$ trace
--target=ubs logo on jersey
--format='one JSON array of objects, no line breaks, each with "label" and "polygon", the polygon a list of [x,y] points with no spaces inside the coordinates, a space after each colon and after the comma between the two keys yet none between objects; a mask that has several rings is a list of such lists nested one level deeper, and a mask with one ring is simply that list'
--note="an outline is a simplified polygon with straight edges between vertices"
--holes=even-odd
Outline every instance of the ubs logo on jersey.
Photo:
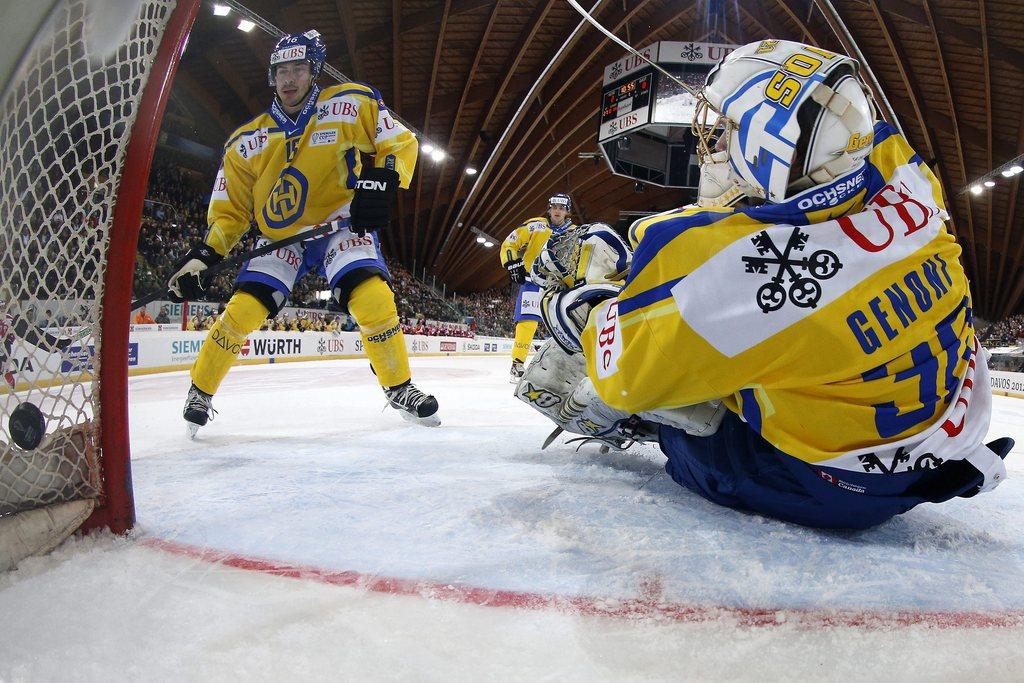
[{"label": "ubs logo on jersey", "polygon": [[223,165],[219,170],[212,191],[211,200],[224,200],[228,199],[227,183],[225,174],[224,174]]},{"label": "ubs logo on jersey", "polygon": [[341,98],[339,99],[333,99],[319,106],[317,112],[317,124],[336,122],[355,122],[359,112],[359,108],[356,103],[347,99]]},{"label": "ubs logo on jersey", "polygon": [[303,212],[308,192],[308,182],[301,172],[292,167],[287,167],[282,173],[266,201],[262,210],[263,217],[268,227],[278,229],[290,226]]},{"label": "ubs logo on jersey", "polygon": [[[838,273],[843,266],[835,253],[828,250],[817,250],[808,257],[796,258],[791,254],[804,250],[809,235],[795,226],[784,249],[780,250],[765,230],[750,238],[760,256],[742,256],[747,273],[768,274],[770,265],[777,268],[774,276],[758,289],[756,296],[757,304],[765,314],[781,309],[788,298],[795,306],[802,308],[814,308],[822,297],[822,290],[819,281],[829,279]],[[788,290],[784,283],[788,276]]]},{"label": "ubs logo on jersey", "polygon": [[243,159],[248,159],[261,153],[267,145],[268,137],[266,130],[262,128],[242,137],[236,146],[236,150]]}]

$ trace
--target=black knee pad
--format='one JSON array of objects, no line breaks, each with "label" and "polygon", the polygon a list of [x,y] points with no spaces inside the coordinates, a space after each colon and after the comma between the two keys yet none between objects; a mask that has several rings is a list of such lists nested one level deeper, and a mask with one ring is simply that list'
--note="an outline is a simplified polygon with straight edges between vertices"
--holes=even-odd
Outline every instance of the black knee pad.
[{"label": "black knee pad", "polygon": [[366,280],[378,274],[391,288],[391,282],[388,276],[379,268],[375,266],[367,266],[355,269],[346,274],[337,282],[332,290],[332,294],[344,313],[349,314],[348,305],[349,298],[356,287]]},{"label": "black knee pad", "polygon": [[285,304],[286,300],[285,295],[275,288],[263,283],[257,282],[242,282],[236,287],[236,291],[244,292],[254,297],[259,301],[267,308],[268,312],[267,318],[274,318]]}]

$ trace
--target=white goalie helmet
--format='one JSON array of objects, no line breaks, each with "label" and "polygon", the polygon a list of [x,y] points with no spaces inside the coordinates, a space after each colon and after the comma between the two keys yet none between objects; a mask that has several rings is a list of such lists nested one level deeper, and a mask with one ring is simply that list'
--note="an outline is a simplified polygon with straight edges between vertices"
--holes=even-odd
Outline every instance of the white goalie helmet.
[{"label": "white goalie helmet", "polygon": [[776,204],[807,190],[825,184],[861,166],[872,149],[875,105],[859,74],[859,63],[846,56],[791,41],[763,40],[734,50],[708,74],[704,88],[699,92],[693,124],[701,162],[701,174],[698,203],[702,206],[728,206],[743,198],[754,198]]}]

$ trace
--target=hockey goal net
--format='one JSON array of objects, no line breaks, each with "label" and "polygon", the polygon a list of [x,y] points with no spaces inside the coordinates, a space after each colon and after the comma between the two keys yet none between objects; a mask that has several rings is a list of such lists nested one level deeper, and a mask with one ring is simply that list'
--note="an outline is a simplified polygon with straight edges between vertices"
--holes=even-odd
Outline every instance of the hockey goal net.
[{"label": "hockey goal net", "polygon": [[[25,555],[46,552],[78,528],[108,527],[119,534],[134,525],[127,420],[128,329],[132,271],[148,172],[170,84],[198,6],[198,0],[51,0],[37,3],[14,3],[3,19],[16,25],[23,44],[0,45],[0,331],[0,554],[0,571],[14,565]],[[24,402],[40,408],[45,421],[45,436],[37,446],[24,449],[13,444],[9,416]]]}]

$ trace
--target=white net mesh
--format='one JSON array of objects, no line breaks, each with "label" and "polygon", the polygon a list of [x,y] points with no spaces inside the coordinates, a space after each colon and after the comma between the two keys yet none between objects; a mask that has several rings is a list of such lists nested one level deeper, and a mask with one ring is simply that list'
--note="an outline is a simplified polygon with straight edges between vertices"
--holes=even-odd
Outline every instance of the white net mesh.
[{"label": "white net mesh", "polygon": [[[102,342],[99,332],[106,255],[122,166],[143,90],[175,0],[58,0],[31,41],[0,98],[0,355],[0,516],[59,502],[102,496],[98,434],[93,425],[99,414],[98,352]],[[37,448],[27,451],[14,447],[8,426],[10,413],[23,401],[39,406],[46,418],[46,436]],[[71,341],[85,327],[94,330],[89,337]]]}]

